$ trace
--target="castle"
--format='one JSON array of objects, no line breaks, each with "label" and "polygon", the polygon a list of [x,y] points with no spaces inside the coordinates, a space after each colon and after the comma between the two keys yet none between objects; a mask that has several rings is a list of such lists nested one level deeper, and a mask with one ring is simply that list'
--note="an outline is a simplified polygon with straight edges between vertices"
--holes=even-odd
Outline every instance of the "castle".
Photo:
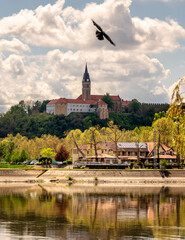
[{"label": "castle", "polygon": [[122,101],[120,97],[118,96],[110,96],[112,99],[114,103],[114,108],[112,109],[108,109],[108,105],[102,100],[103,95],[91,95],[91,82],[87,67],[87,63],[85,69],[85,70],[82,81],[82,94],[76,99],[70,99],[62,98],[51,100],[46,106],[46,112],[49,114],[59,115],[62,114],[66,116],[73,112],[83,113],[92,112],[97,112],[100,118],[101,119],[105,119],[109,117],[109,111],[117,112],[121,112],[122,105]]}]

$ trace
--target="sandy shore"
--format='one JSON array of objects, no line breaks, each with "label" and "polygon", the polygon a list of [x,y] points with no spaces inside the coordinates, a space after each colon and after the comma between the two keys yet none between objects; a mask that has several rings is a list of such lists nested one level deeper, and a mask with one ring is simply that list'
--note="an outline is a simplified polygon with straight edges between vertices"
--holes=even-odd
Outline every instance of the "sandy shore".
[{"label": "sandy shore", "polygon": [[40,169],[25,170],[17,169],[0,169],[0,183],[15,182],[29,182],[27,183],[36,182],[68,182],[71,178],[75,182],[82,182],[93,183],[95,182],[101,184],[107,183],[128,184],[130,185],[135,184],[141,184],[145,185],[152,184],[152,185],[159,184],[171,184],[175,185],[179,184],[181,185],[185,185],[185,170],[172,170],[168,171],[156,170],[80,170],[48,169],[50,170]]}]

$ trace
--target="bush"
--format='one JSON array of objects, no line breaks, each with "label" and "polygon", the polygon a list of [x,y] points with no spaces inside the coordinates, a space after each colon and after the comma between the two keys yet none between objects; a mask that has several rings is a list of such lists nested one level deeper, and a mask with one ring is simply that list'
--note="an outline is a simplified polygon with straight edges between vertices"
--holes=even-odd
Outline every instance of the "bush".
[{"label": "bush", "polygon": [[161,162],[160,160],[160,166],[165,167],[169,164],[168,163],[164,158]]},{"label": "bush", "polygon": [[68,160],[67,163],[69,165],[73,164],[72,163],[72,160]]}]

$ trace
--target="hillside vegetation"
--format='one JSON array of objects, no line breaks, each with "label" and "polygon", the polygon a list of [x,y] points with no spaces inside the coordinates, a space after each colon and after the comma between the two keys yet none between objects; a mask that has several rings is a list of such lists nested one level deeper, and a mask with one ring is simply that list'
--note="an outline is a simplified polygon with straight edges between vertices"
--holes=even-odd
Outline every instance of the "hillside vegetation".
[{"label": "hillside vegetation", "polygon": [[0,120],[0,138],[4,138],[9,134],[15,135],[19,133],[20,135],[28,137],[30,140],[36,137],[40,137],[44,134],[48,134],[62,138],[65,136],[66,132],[69,132],[70,130],[79,129],[83,131],[91,127],[99,125],[101,127],[106,127],[109,121],[113,121],[120,129],[131,130],[141,126],[151,126],[154,118],[155,113],[162,112],[162,110],[164,115],[169,106],[168,104],[158,105],[141,104],[137,100],[133,100],[131,104],[123,109],[123,113],[109,113],[109,119],[103,120],[99,119],[96,113],[72,113],[68,116],[60,115],[51,115],[44,113],[46,104],[48,103],[48,99],[42,103],[36,102],[31,106],[22,101],[17,105],[11,107],[6,113],[1,115]]}]

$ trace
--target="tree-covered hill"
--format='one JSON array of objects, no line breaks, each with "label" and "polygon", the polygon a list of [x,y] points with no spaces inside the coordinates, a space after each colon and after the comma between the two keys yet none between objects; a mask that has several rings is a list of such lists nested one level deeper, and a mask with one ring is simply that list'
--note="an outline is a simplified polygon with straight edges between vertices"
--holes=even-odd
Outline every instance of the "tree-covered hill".
[{"label": "tree-covered hill", "polygon": [[[25,105],[23,100],[17,105],[11,107],[9,111],[1,115],[0,120],[0,138],[3,138],[10,134],[16,135],[18,133],[29,138],[33,138],[42,136],[43,134],[47,134],[54,135],[61,138],[65,136],[65,134],[71,130],[75,129],[79,129],[83,131],[93,126],[98,125],[101,127],[107,126],[107,123],[111,120],[122,129],[131,130],[136,127],[143,126],[151,126],[156,112],[166,111],[169,107],[168,104],[161,105],[157,105],[141,104],[137,100],[133,100],[131,104],[123,110],[123,113],[109,113],[109,119],[105,120],[101,120],[95,113],[73,113],[68,116],[60,115],[50,115],[44,112],[44,106],[37,101],[32,107]],[[48,101],[44,101],[45,105]]]}]

